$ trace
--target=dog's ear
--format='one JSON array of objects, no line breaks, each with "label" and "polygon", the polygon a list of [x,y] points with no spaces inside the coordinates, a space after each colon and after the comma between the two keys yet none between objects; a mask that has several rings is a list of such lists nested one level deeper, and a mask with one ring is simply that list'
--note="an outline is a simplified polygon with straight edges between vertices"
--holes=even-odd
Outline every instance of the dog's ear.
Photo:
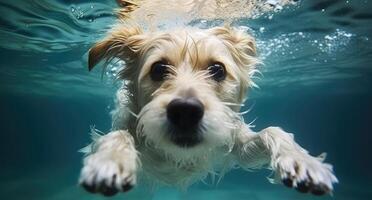
[{"label": "dog's ear", "polygon": [[229,27],[217,27],[210,30],[215,35],[224,41],[229,47],[234,47],[234,50],[238,51],[233,53],[247,54],[242,56],[246,56],[255,57],[257,56],[256,45],[254,38],[250,35],[241,30],[239,30]]},{"label": "dog's ear", "polygon": [[144,37],[140,28],[136,27],[128,27],[122,26],[113,28],[107,37],[101,41],[95,44],[89,51],[88,63],[88,67],[89,71],[93,69],[95,65],[97,65],[101,60],[105,59],[108,61],[114,58],[119,58],[128,62],[134,59],[140,48],[144,42]]},{"label": "dog's ear", "polygon": [[240,66],[239,70],[240,70],[237,74],[240,80],[240,90],[239,99],[242,103],[244,101],[248,87],[256,86],[254,82],[253,82],[251,78],[258,70],[256,70],[256,65],[260,63],[259,59],[257,57],[256,44],[254,38],[250,35],[241,30],[239,30],[229,27],[217,27],[210,30],[212,34],[218,37],[226,46],[229,50],[236,63]]}]

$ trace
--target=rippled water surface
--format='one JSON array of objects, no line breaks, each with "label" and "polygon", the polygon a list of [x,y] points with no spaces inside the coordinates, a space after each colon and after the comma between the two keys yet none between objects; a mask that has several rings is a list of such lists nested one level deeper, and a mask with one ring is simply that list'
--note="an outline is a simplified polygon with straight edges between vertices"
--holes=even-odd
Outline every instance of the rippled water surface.
[{"label": "rippled water surface", "polygon": [[[87,144],[89,125],[94,124],[101,130],[110,130],[109,112],[112,105],[113,86],[112,71],[108,70],[102,79],[100,69],[89,73],[87,69],[87,51],[94,42],[101,38],[115,21],[112,10],[117,7],[115,0],[88,0],[0,0],[0,96],[1,130],[0,153],[0,199],[104,199],[100,195],[89,195],[76,185],[81,157],[76,151]],[[332,163],[340,180],[332,197],[328,196],[319,199],[372,199],[371,147],[372,75],[372,1],[362,0],[303,0],[296,5],[283,8],[280,12],[268,13],[254,19],[238,19],[233,25],[251,32],[257,39],[259,52],[264,64],[260,69],[262,73],[255,81],[261,88],[252,90],[246,105],[253,108],[245,117],[248,122],[255,119],[256,129],[261,129],[270,125],[278,125],[295,134],[296,140],[314,154],[328,151],[328,161]],[[256,200],[287,199],[316,199],[309,195],[300,194],[279,185],[272,185],[264,178],[271,174],[267,171],[252,173],[235,170],[227,175],[217,186],[197,184],[187,192],[180,192],[168,187],[152,193],[140,186],[128,194],[118,195],[115,199],[250,199]],[[201,21],[192,22],[192,26],[207,27],[220,22]]]}]

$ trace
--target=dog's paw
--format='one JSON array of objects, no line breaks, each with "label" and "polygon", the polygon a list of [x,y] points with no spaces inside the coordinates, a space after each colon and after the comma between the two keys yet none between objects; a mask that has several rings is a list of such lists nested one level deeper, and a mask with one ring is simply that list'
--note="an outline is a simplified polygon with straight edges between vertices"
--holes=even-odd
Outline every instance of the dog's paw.
[{"label": "dog's paw", "polygon": [[283,183],[285,185],[289,187],[293,187],[297,190],[303,193],[310,192],[315,195],[322,195],[330,193],[333,191],[333,184],[339,182],[333,173],[332,166],[329,164],[323,163],[323,157],[316,158],[309,155],[305,155],[299,154],[300,155],[286,156],[280,156],[276,161],[275,168]]},{"label": "dog's paw", "polygon": [[84,166],[81,172],[79,183],[88,191],[94,193],[101,193],[106,196],[112,196],[119,192],[125,192],[131,189],[136,183],[136,165],[135,161],[126,162],[114,157],[116,156],[100,152],[101,153],[92,154],[85,158],[84,162]]}]

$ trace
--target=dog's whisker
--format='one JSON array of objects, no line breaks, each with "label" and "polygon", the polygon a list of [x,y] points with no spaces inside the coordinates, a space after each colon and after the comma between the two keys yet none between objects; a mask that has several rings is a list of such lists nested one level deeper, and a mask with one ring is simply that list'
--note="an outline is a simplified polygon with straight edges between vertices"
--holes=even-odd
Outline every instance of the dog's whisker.
[{"label": "dog's whisker", "polygon": [[248,127],[253,128],[256,126],[252,124],[257,120],[257,116],[256,118],[252,120],[252,121],[247,124]]},{"label": "dog's whisker", "polygon": [[242,112],[239,112],[238,115],[242,116],[250,112],[251,110],[252,112],[252,110],[255,105],[255,103],[253,104],[246,110]]},{"label": "dog's whisker", "polygon": [[228,102],[224,102],[222,101],[221,103],[228,106],[235,106],[242,107],[246,104],[240,103],[236,103]]},{"label": "dog's whisker", "polygon": [[242,116],[248,113],[249,111],[250,113],[250,110],[246,110],[238,113],[237,114]]},{"label": "dog's whisker", "polygon": [[151,97],[157,96],[155,95],[158,94],[162,92],[163,90],[164,92],[164,88],[159,88],[155,90],[151,95]]},{"label": "dog's whisker", "polygon": [[139,116],[129,109],[128,108],[128,112],[137,119],[139,118]]}]

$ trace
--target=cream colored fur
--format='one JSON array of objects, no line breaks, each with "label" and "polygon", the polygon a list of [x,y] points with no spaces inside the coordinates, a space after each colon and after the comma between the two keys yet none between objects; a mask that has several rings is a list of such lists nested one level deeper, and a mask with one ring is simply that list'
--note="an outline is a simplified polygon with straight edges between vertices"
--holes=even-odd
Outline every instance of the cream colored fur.
[{"label": "cream colored fur", "polygon": [[[109,195],[118,191],[125,191],[136,184],[139,175],[145,179],[159,183],[184,187],[204,178],[209,174],[221,174],[236,165],[249,169],[267,167],[273,170],[276,175],[274,181],[291,179],[294,188],[303,183],[311,184],[315,194],[318,185],[325,193],[332,192],[333,188],[332,184],[338,181],[333,174],[331,165],[323,163],[321,158],[312,157],[294,141],[293,135],[275,127],[270,127],[257,133],[253,132],[243,120],[239,112],[240,108],[246,97],[248,88],[254,86],[251,78],[256,71],[257,62],[254,38],[242,31],[227,27],[220,27],[204,30],[189,28],[176,29],[164,32],[144,33],[137,27],[120,25],[112,29],[109,35],[90,50],[89,66],[90,70],[103,58],[108,62],[115,58],[123,60],[126,64],[119,73],[119,78],[123,80],[123,87],[117,91],[117,107],[112,113],[113,121],[112,131],[95,139],[88,148],[79,182],[91,190]],[[186,148],[175,145],[167,136],[167,127],[166,107],[173,98],[181,98],[190,94],[199,99],[205,107],[205,113],[200,126],[203,136],[203,142],[193,147]],[[149,77],[150,68],[153,63],[163,59],[171,62],[169,69],[172,73],[162,82],[154,82]],[[212,80],[206,68],[211,61],[218,61],[226,66],[227,76],[225,80],[219,83]]]}]

